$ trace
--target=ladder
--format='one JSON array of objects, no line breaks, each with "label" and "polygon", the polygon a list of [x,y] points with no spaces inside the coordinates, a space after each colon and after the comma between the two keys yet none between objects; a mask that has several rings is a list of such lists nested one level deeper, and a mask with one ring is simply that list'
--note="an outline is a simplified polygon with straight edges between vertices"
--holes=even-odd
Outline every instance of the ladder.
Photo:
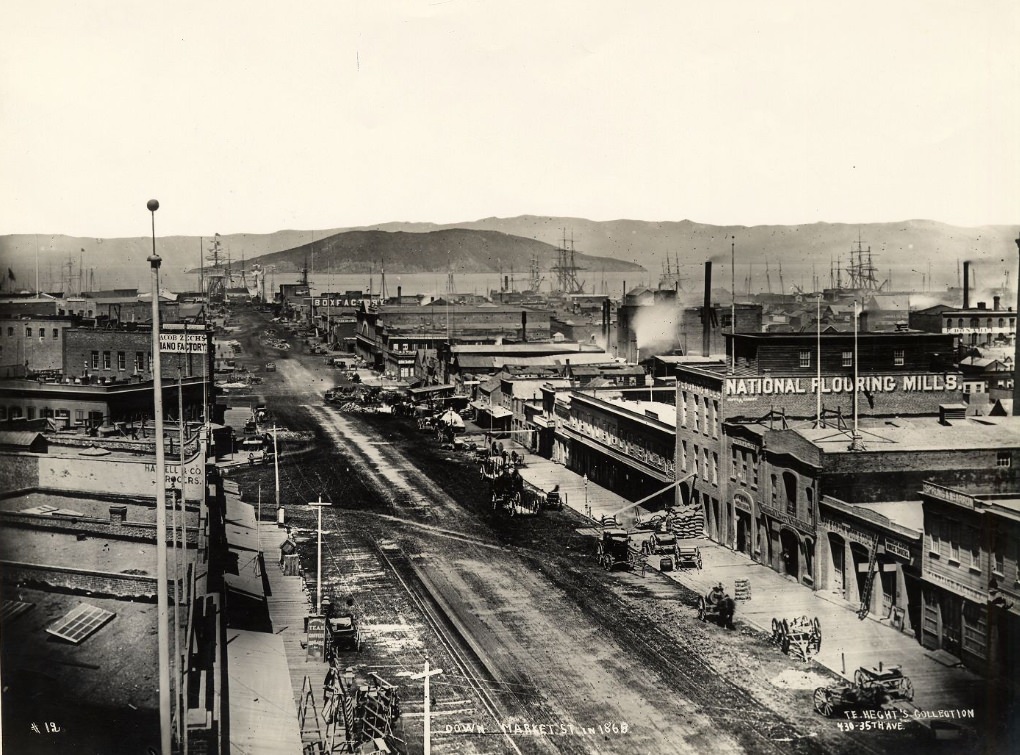
[{"label": "ladder", "polygon": [[[303,681],[298,712],[299,729],[303,744],[303,755],[320,755],[325,752],[325,743],[322,734],[319,715],[316,707],[314,690],[309,678],[305,676]],[[309,722],[309,709],[310,708],[311,719]]]},{"label": "ladder", "polygon": [[860,607],[857,612],[858,619],[863,620],[869,615],[871,598],[877,567],[878,545],[879,535],[875,535],[870,552],[870,556],[867,575],[865,579],[865,584]]}]

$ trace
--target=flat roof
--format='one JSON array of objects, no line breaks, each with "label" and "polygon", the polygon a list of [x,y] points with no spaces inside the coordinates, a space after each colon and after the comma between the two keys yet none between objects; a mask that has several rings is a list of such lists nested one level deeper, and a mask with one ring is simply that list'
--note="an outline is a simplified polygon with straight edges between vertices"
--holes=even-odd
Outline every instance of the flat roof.
[{"label": "flat roof", "polygon": [[868,509],[885,517],[895,524],[919,533],[923,532],[923,506],[920,500],[912,501],[899,501],[856,503],[852,506]]},{"label": "flat roof", "polygon": [[272,755],[302,752],[302,743],[296,715],[289,669],[282,637],[272,634],[232,629],[227,629],[227,656],[231,751],[253,755]]},{"label": "flat roof", "polygon": [[[38,510],[40,507],[75,512],[83,516],[109,521],[111,506],[123,506],[127,508],[126,516],[128,523],[140,523],[155,524],[155,516],[156,510],[154,505],[136,502],[130,500],[86,498],[80,493],[64,495],[40,491],[35,491],[24,494],[0,499],[0,512],[9,513],[29,513],[52,518],[54,516]],[[198,510],[185,510],[186,525],[193,528],[198,525]],[[166,523],[170,524],[169,508]]]},{"label": "flat roof", "polygon": [[[4,599],[21,601],[32,604],[31,609],[3,623],[3,647],[4,683],[18,671],[34,675],[40,683],[52,685],[52,692],[61,698],[97,708],[125,708],[129,705],[145,710],[158,710],[157,610],[155,604],[24,588],[16,590],[5,588]],[[76,645],[50,635],[45,630],[84,602],[115,614],[114,618]]]},{"label": "flat roof", "polygon": [[[986,417],[955,419],[945,426],[935,417],[899,418],[881,423],[860,423],[859,428],[866,451],[874,452],[889,451],[927,451],[960,449],[991,449],[1020,447],[1020,417]],[[824,428],[796,428],[796,432],[826,453],[859,453],[849,451],[849,436],[832,427]]]}]

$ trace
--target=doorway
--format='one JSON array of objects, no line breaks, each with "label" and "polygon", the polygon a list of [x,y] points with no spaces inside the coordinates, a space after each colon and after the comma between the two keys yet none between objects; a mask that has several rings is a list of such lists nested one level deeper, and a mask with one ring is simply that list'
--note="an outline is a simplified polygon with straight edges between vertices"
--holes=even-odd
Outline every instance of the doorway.
[{"label": "doorway", "polygon": [[795,533],[789,529],[783,528],[780,532],[781,558],[781,573],[799,579],[799,560],[800,554],[799,541]]}]

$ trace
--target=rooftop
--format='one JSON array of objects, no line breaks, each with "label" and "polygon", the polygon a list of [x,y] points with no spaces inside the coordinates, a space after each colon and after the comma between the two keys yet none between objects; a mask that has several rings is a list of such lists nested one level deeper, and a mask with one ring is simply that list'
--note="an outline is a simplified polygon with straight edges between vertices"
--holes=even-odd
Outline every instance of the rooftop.
[{"label": "rooftop", "polygon": [[[866,450],[871,452],[886,451],[929,451],[965,448],[974,449],[993,449],[1020,448],[1020,417],[985,417],[954,420],[948,425],[942,425],[936,417],[896,418],[894,421],[861,423],[859,429]],[[849,436],[832,427],[824,428],[803,427],[794,430],[826,453],[858,453],[849,451]]]},{"label": "rooftop", "polygon": [[[62,512],[66,515],[76,514],[81,517],[90,517],[109,522],[111,506],[123,506],[127,508],[126,519],[127,523],[138,523],[155,524],[155,505],[125,499],[107,500],[85,497],[78,493],[66,496],[48,492],[31,492],[23,495],[0,499],[0,513],[23,513],[52,518]],[[196,527],[198,522],[198,512],[194,510],[186,511],[186,525],[191,528]],[[0,540],[5,536],[0,532]]]},{"label": "rooftop", "polygon": [[896,501],[863,503],[853,504],[857,507],[868,509],[885,517],[895,524],[918,533],[923,532],[923,510],[922,503],[918,500],[913,501]]}]

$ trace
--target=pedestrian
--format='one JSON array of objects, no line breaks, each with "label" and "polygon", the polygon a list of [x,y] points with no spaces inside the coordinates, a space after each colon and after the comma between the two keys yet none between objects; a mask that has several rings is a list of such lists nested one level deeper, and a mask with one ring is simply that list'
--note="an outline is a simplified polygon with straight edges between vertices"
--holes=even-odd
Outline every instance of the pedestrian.
[{"label": "pedestrian", "polygon": [[248,462],[250,467],[254,467],[255,463],[255,461],[254,454],[250,452],[248,456]]}]

